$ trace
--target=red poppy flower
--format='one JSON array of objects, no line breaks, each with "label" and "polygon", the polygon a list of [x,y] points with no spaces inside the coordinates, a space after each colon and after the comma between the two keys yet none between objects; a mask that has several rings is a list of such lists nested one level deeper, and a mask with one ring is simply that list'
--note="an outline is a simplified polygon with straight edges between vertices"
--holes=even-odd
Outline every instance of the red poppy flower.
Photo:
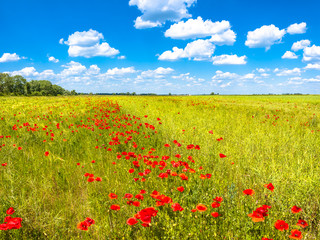
[{"label": "red poppy flower", "polygon": [[7,229],[17,229],[21,228],[21,226],[22,218],[12,218],[7,222],[6,226],[7,224]]},{"label": "red poppy flower", "polygon": [[108,195],[110,199],[117,199],[117,195],[115,193],[111,193]]},{"label": "red poppy flower", "polygon": [[140,192],[141,194],[145,194],[146,192],[146,191],[142,189]]},{"label": "red poppy flower", "polygon": [[15,211],[13,207],[10,207],[6,212],[6,214],[10,215],[14,213]]},{"label": "red poppy flower", "polygon": [[49,154],[49,152],[47,151],[43,154],[46,156],[50,155]]},{"label": "red poppy flower", "polygon": [[298,212],[302,211],[302,209],[296,206],[293,206],[291,210],[293,214],[294,213],[300,213]]},{"label": "red poppy flower", "polygon": [[300,227],[304,228],[308,226],[308,224],[305,220],[299,219],[297,224],[295,225],[302,226]]},{"label": "red poppy flower", "polygon": [[179,203],[175,203],[171,205],[171,206],[174,212],[175,211],[182,211],[185,209],[181,207]]},{"label": "red poppy flower", "polygon": [[274,240],[272,239],[266,238],[262,238],[262,240]]},{"label": "red poppy flower", "polygon": [[98,177],[94,180],[97,181],[101,182],[102,180],[102,178],[100,177]]},{"label": "red poppy flower", "polygon": [[272,183],[268,183],[270,184],[265,184],[264,187],[266,187],[268,189],[273,192],[274,191],[274,187]]},{"label": "red poppy flower", "polygon": [[215,218],[216,218],[221,215],[217,212],[212,212],[211,215]]},{"label": "red poppy flower", "polygon": [[207,210],[207,207],[203,204],[198,204],[196,207],[196,208],[199,212],[203,212]]},{"label": "red poppy flower", "polygon": [[95,222],[93,219],[87,217],[85,221],[86,222],[90,225],[89,226],[96,223]]},{"label": "red poppy flower", "polygon": [[213,199],[213,201],[222,202],[223,200],[223,198],[221,197],[215,197],[217,198]]},{"label": "red poppy flower", "polygon": [[120,206],[115,204],[113,205],[111,205],[110,208],[112,210],[119,211],[120,210]]},{"label": "red poppy flower", "polygon": [[0,230],[8,230],[7,225],[8,224],[3,223],[5,224],[0,224]]},{"label": "red poppy flower", "polygon": [[214,201],[211,205],[212,208],[216,208],[220,207],[220,203],[215,201],[215,203]]},{"label": "red poppy flower", "polygon": [[181,192],[185,191],[184,190],[184,187],[182,186],[178,187],[177,186],[177,190]]},{"label": "red poppy flower", "polygon": [[289,226],[285,221],[281,220],[277,220],[275,224],[275,228],[281,231],[288,230],[289,228]]},{"label": "red poppy flower", "polygon": [[264,221],[264,217],[263,214],[257,211],[253,211],[253,213],[247,215],[250,217],[251,217],[253,222],[259,222]]},{"label": "red poppy flower", "polygon": [[254,193],[254,190],[250,189],[247,189],[242,192],[246,195],[250,195],[250,196],[254,195],[255,191]]},{"label": "red poppy flower", "polygon": [[221,153],[219,154],[220,158],[225,158],[227,156]]},{"label": "red poppy flower", "polygon": [[22,150],[22,147],[18,147],[18,150]]},{"label": "red poppy flower", "polygon": [[138,201],[133,201],[133,205],[136,207],[139,207],[141,203]]},{"label": "red poppy flower", "polygon": [[134,169],[128,169],[130,170],[127,172],[132,173],[134,172]]},{"label": "red poppy flower", "polygon": [[78,229],[87,231],[89,226],[89,223],[85,221],[78,223],[77,227]]},{"label": "red poppy flower", "polygon": [[136,225],[134,224],[138,223],[137,219],[133,217],[134,218],[130,218],[127,220],[127,224],[130,225]]},{"label": "red poppy flower", "polygon": [[143,200],[144,198],[145,197],[141,194],[137,194],[135,197],[136,199]]},{"label": "red poppy flower", "polygon": [[290,234],[289,238],[294,239],[302,239],[302,234],[299,230],[295,229],[291,231],[291,236]]},{"label": "red poppy flower", "polygon": [[170,147],[170,145],[168,144],[163,145],[166,147]]},{"label": "red poppy flower", "polygon": [[130,193],[126,193],[124,197],[125,198],[129,199],[133,198],[133,195]]},{"label": "red poppy flower", "polygon": [[93,182],[95,179],[92,177],[90,177],[86,180],[89,182]]}]

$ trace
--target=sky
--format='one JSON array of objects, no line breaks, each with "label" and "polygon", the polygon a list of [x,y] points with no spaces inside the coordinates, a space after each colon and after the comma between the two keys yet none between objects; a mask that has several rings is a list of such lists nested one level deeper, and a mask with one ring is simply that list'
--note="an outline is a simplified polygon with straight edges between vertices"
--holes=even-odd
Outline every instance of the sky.
[{"label": "sky", "polygon": [[86,93],[112,93],[127,92],[169,94],[208,94],[212,92],[222,94],[272,94],[291,93],[320,94],[320,2],[316,0],[270,0],[266,1],[240,0],[93,0],[89,1],[57,0],[53,1],[23,0],[0,1],[0,72],[5,72],[11,75],[21,75],[28,80],[48,80],[69,90]]}]

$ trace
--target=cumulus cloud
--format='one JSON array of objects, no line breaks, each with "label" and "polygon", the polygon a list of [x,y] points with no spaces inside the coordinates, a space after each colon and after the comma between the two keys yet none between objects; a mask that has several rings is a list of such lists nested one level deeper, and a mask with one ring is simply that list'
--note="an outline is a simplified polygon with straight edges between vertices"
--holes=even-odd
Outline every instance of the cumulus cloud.
[{"label": "cumulus cloud", "polygon": [[286,33],[286,30],[282,29],[281,31],[278,27],[272,24],[270,25],[265,25],[252,31],[249,31],[247,35],[247,39],[245,43],[245,45],[249,47],[250,48],[264,48],[268,51],[272,45],[276,44],[281,42],[282,38]]},{"label": "cumulus cloud", "polygon": [[175,69],[170,68],[166,68],[160,67],[154,70],[150,70],[144,71],[139,75],[143,78],[161,78],[165,75],[171,74],[174,70]]},{"label": "cumulus cloud", "polygon": [[303,59],[305,61],[320,61],[320,46],[313,45],[312,47],[306,47],[304,48]]},{"label": "cumulus cloud", "polygon": [[214,52],[215,48],[215,46],[208,40],[199,39],[190,43],[188,43],[186,47],[182,49],[175,47],[174,47],[171,52],[170,50],[166,51],[159,56],[158,59],[161,60],[173,60],[171,61],[177,60],[183,58],[187,58],[190,60],[206,60],[210,59],[210,58]]},{"label": "cumulus cloud", "polygon": [[317,63],[313,64],[310,63],[306,65],[308,66],[305,67],[305,69],[312,70],[320,70],[320,64]]},{"label": "cumulus cloud", "polygon": [[0,59],[0,63],[4,62],[17,61],[21,59],[16,53],[4,53]]},{"label": "cumulus cloud", "polygon": [[212,35],[210,41],[219,46],[224,45],[233,45],[236,40],[236,36],[235,32],[229,29],[229,30],[222,32],[224,33],[216,34]]},{"label": "cumulus cloud", "polygon": [[62,67],[66,68],[60,73],[64,76],[78,75],[83,73],[88,69],[85,66],[78,62],[72,61],[68,63],[66,65],[62,65]]},{"label": "cumulus cloud", "polygon": [[198,19],[190,19],[185,22],[181,21],[172,25],[171,26],[165,33],[165,36],[174,39],[189,39],[202,38],[222,33],[230,29],[230,27],[231,27],[229,22],[224,20],[220,22],[219,21],[215,22],[213,22],[210,20],[202,21],[204,20],[200,17],[196,18]]},{"label": "cumulus cloud", "polygon": [[287,32],[290,34],[302,34],[306,32],[306,24],[307,23],[303,22],[299,24],[296,23],[291,25],[287,28]]},{"label": "cumulus cloud", "polygon": [[51,56],[47,59],[51,62],[58,63],[59,61],[59,60],[52,56]]},{"label": "cumulus cloud", "polygon": [[11,75],[20,75],[25,77],[29,77],[38,75],[39,74],[34,67],[26,67],[20,70],[11,72]]},{"label": "cumulus cloud", "polygon": [[68,52],[70,57],[84,57],[88,58],[92,57],[97,56],[111,57],[119,54],[119,50],[113,48],[106,42],[101,42],[104,38],[103,34],[91,29],[88,31],[78,32],[78,31],[74,33],[69,36],[67,41],[60,39],[59,43],[63,43],[69,46]]},{"label": "cumulus cloud", "polygon": [[274,69],[278,71],[274,71],[279,73],[275,74],[278,76],[286,76],[299,75],[300,77],[301,73],[301,69],[299,68],[295,68],[293,69],[282,69],[284,70]]},{"label": "cumulus cloud", "polygon": [[119,68],[116,67],[112,69],[107,69],[109,70],[105,73],[108,75],[121,75],[134,73],[137,71],[133,68],[135,67]]},{"label": "cumulus cloud", "polygon": [[307,40],[301,40],[294,43],[293,44],[291,48],[293,51],[297,51],[305,48],[309,46],[310,46],[310,41],[306,39]]},{"label": "cumulus cloud", "polygon": [[215,65],[242,65],[247,63],[246,60],[247,57],[246,56],[242,56],[240,57],[235,54],[233,55],[228,55],[224,54],[226,55],[215,56],[212,58],[214,66]]},{"label": "cumulus cloud", "polygon": [[298,57],[295,53],[290,51],[286,51],[285,54],[280,58],[285,59],[297,59]]},{"label": "cumulus cloud", "polygon": [[182,19],[191,17],[191,14],[188,13],[188,8],[192,6],[197,0],[130,0],[129,3],[130,6],[137,6],[142,13],[142,15],[136,18],[135,23],[135,28],[140,29],[150,28],[162,26],[166,21],[172,21],[176,22]]}]

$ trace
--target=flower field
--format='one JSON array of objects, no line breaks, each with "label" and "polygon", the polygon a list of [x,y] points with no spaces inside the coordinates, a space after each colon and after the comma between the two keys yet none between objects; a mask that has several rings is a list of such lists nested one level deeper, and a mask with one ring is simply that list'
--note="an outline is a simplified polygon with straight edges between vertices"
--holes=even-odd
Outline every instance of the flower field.
[{"label": "flower field", "polygon": [[320,97],[309,96],[126,96],[29,97],[0,97],[0,220],[0,239],[244,239],[248,240],[289,239],[320,239]]}]

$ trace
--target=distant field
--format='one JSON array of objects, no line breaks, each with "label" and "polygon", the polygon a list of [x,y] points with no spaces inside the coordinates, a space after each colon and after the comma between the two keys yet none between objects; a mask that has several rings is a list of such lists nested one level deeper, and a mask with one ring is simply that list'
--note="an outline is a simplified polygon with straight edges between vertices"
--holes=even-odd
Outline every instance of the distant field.
[{"label": "distant field", "polygon": [[[301,239],[320,239],[320,96],[173,96],[47,97],[0,97],[0,208],[1,221],[7,216],[6,211],[12,206],[15,211],[11,216],[23,218],[19,229],[0,230],[0,239],[239,239],[243,240],[272,239]],[[281,231],[278,220],[284,220],[288,225],[287,230]]]}]

